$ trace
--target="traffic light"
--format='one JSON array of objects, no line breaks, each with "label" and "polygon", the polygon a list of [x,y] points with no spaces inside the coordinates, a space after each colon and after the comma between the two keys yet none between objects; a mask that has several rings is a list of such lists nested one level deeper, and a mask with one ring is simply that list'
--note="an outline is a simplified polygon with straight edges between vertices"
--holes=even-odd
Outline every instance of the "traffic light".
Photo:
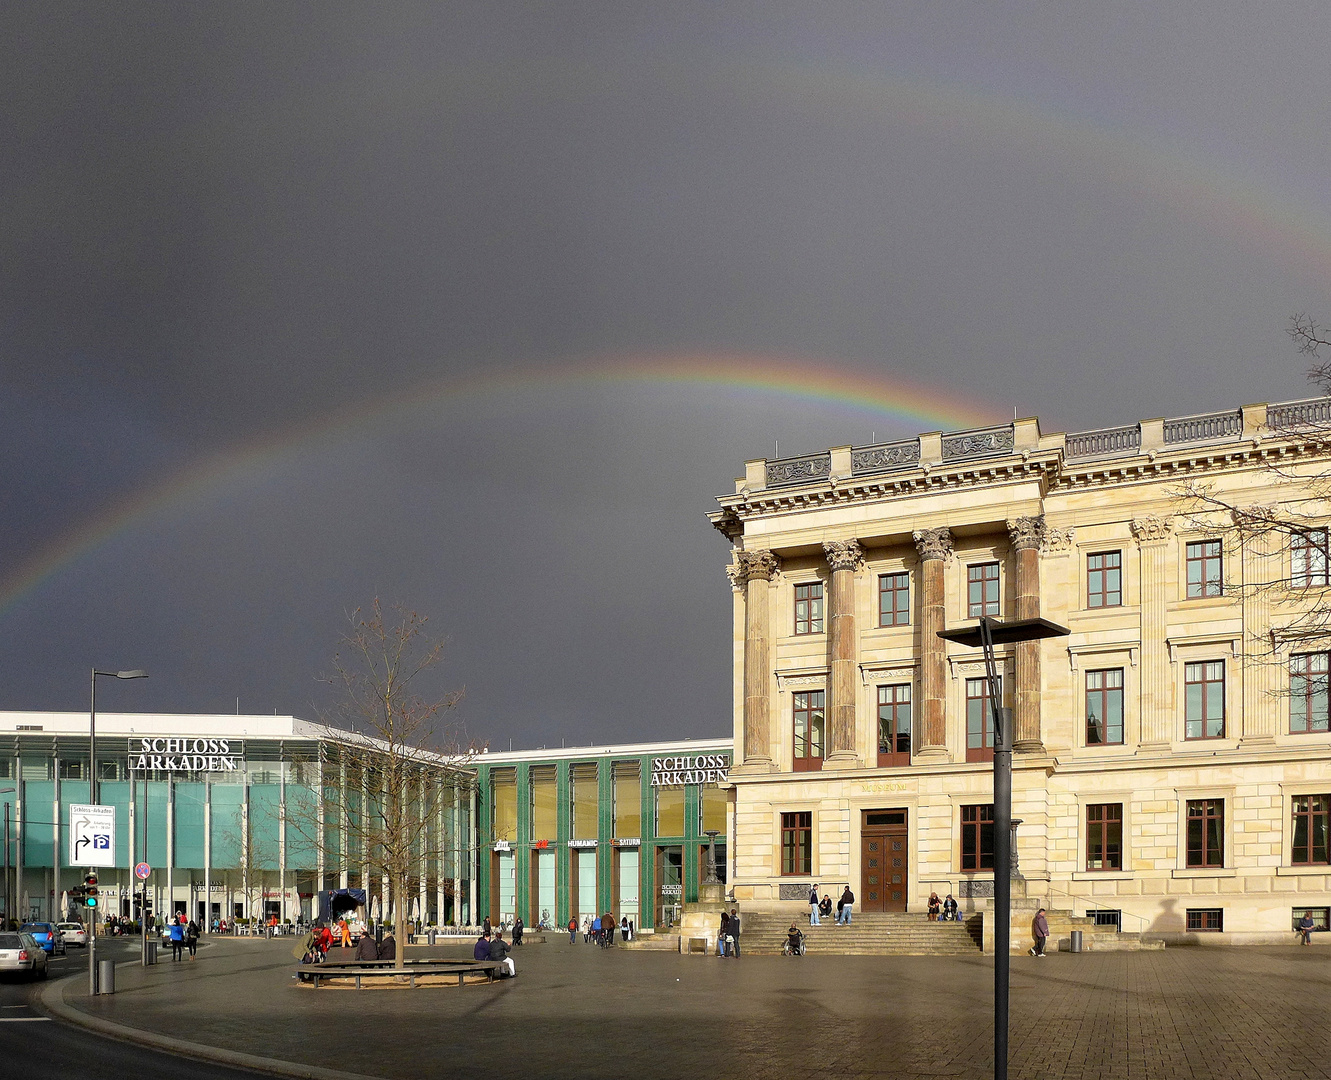
[{"label": "traffic light", "polygon": [[85,876],[84,883],[83,894],[85,898],[86,907],[93,908],[97,907],[98,901],[98,878],[95,872],[90,872]]}]

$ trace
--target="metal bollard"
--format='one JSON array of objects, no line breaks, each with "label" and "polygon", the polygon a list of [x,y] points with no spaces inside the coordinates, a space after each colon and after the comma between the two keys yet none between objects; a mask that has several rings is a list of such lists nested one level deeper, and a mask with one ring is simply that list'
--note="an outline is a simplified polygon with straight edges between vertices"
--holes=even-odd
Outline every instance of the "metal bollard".
[{"label": "metal bollard", "polygon": [[99,989],[99,995],[115,994],[115,961],[108,959],[98,961]]},{"label": "metal bollard", "polygon": [[1080,954],[1083,950],[1083,930],[1071,930],[1070,952]]},{"label": "metal bollard", "polygon": [[147,948],[147,956],[146,961],[147,965],[157,965],[158,941],[150,939],[146,942]]},{"label": "metal bollard", "polygon": [[428,932],[428,941],[430,946],[434,946],[436,943],[437,931],[432,927]]}]

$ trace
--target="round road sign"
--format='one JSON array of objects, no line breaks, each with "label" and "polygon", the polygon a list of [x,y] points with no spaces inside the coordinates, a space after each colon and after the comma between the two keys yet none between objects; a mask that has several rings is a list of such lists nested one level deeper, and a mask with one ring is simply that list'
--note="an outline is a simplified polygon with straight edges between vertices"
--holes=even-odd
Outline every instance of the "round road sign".
[{"label": "round road sign", "polygon": [[134,870],[136,877],[140,880],[145,880],[151,875],[151,866],[145,862],[141,862],[136,865]]}]

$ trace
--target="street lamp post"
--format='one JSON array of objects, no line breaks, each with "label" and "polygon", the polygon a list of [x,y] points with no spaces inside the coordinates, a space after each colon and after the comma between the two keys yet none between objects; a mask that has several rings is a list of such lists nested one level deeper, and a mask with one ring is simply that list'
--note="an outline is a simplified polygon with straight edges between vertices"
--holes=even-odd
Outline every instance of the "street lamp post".
[{"label": "street lamp post", "polygon": [[[95,722],[96,712],[96,678],[101,677],[111,677],[124,680],[147,678],[149,673],[141,669],[110,672],[93,668],[91,674],[89,764],[89,803],[94,806],[98,805]],[[96,907],[86,907],[88,925],[87,948],[89,963],[89,994],[95,997],[99,992],[96,962],[96,937],[98,912]]]},{"label": "street lamp post", "polygon": [[1040,618],[1004,621],[983,616],[976,627],[937,632],[939,637],[958,644],[982,648],[985,662],[994,739],[994,896],[995,900],[994,1047],[994,1080],[1007,1080],[1008,1069],[1010,938],[1011,920],[1012,818],[1012,749],[1011,710],[1001,705],[1001,690],[994,651],[995,645],[1069,635],[1067,628]]},{"label": "street lamp post", "polygon": [[[10,815],[11,803],[7,800],[3,803],[4,813],[4,891],[3,895],[4,913],[4,924],[3,929],[8,929],[8,922],[13,916],[12,908],[10,902]],[[12,787],[0,788],[0,794],[16,793],[16,789]]]}]

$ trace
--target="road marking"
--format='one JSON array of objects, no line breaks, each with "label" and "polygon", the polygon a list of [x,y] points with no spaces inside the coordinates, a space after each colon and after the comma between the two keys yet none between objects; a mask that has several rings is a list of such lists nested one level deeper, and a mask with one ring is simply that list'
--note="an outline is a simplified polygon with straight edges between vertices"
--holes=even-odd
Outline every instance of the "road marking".
[{"label": "road marking", "polygon": [[51,1020],[47,1017],[37,1016],[29,1016],[25,1017],[0,1017],[0,1023],[7,1022],[43,1022]]}]

